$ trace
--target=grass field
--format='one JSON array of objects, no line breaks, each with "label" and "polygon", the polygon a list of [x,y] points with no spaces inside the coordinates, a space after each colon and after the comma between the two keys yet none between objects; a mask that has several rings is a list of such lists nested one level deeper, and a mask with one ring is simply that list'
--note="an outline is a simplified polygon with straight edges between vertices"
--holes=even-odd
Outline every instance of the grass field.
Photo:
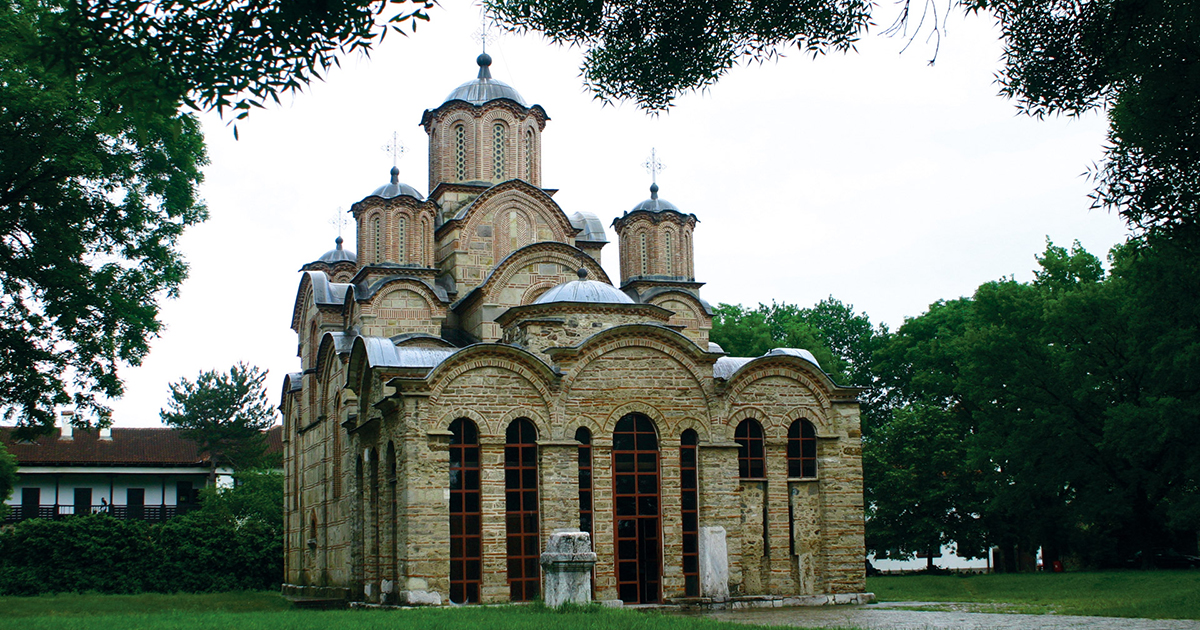
[{"label": "grass field", "polygon": [[1200,619],[1200,570],[1176,570],[1172,571],[1123,571],[1080,573],[1056,573],[932,576],[926,575],[868,577],[868,590],[875,593],[880,601],[971,602],[1015,604],[1014,612],[1050,612],[1062,614],[1170,619]]},{"label": "grass field", "polygon": [[[540,606],[472,607],[390,611],[368,610],[319,611],[297,610],[275,592],[246,593],[109,595],[73,594],[33,597],[0,597],[0,630],[387,630],[747,630],[745,625],[636,611],[587,608],[558,612]],[[1200,619],[1200,571],[1119,572],[956,576],[893,576],[868,578],[868,588],[883,601],[962,602],[1013,604],[1006,611],[1128,617]]]},{"label": "grass field", "polygon": [[558,612],[538,606],[470,607],[393,611],[365,610],[317,611],[295,610],[276,593],[231,593],[208,595],[138,595],[134,596],[66,595],[24,598],[0,598],[0,629],[29,630],[462,630],[747,630],[745,625],[671,616],[630,610],[615,610],[591,607]]}]

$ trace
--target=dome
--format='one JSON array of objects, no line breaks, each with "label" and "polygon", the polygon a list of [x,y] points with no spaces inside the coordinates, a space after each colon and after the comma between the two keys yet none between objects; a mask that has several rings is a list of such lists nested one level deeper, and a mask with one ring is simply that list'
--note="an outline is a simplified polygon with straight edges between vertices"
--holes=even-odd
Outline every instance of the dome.
[{"label": "dome", "polygon": [[393,166],[390,172],[391,176],[390,183],[377,188],[370,196],[377,196],[385,199],[389,199],[404,195],[412,197],[419,200],[424,200],[423,196],[414,188],[398,181],[399,170],[398,167]]},{"label": "dome", "polygon": [[631,212],[644,211],[655,213],[665,211],[673,211],[682,214],[680,210],[671,203],[658,197],[658,192],[659,188],[655,182],[650,188],[651,194],[650,198],[640,203],[631,210]]},{"label": "dome", "polygon": [[633,300],[627,295],[611,285],[603,282],[587,280],[587,270],[580,268],[578,272],[579,279],[561,284],[550,289],[536,299],[534,304],[543,304],[561,302],[568,302],[634,304]]},{"label": "dome", "polygon": [[340,235],[335,240],[336,247],[333,250],[329,250],[320,257],[317,262],[326,263],[332,265],[341,262],[345,262],[356,263],[356,253],[343,249],[342,245],[344,241]]},{"label": "dome", "polygon": [[476,105],[482,105],[489,101],[506,98],[514,101],[522,106],[527,106],[524,100],[514,88],[503,82],[492,78],[490,71],[491,57],[484,52],[476,59],[480,68],[478,77],[461,85],[451,92],[445,101],[460,100]]}]

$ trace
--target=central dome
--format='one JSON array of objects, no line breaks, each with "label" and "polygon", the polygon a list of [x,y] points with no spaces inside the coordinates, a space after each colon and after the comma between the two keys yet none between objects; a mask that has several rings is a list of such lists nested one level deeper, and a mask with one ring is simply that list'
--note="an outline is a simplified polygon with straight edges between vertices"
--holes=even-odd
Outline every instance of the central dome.
[{"label": "central dome", "polygon": [[587,270],[582,268],[577,271],[579,279],[558,285],[550,289],[536,299],[533,304],[543,304],[565,302],[633,304],[633,300],[627,295],[611,285],[606,283],[587,279]]},{"label": "central dome", "polygon": [[490,71],[491,57],[486,52],[477,57],[477,62],[480,67],[478,77],[461,85],[451,92],[444,102],[459,100],[476,105],[482,105],[487,102],[499,99],[510,99],[523,106],[527,106],[524,100],[514,88],[503,82],[492,78]]}]

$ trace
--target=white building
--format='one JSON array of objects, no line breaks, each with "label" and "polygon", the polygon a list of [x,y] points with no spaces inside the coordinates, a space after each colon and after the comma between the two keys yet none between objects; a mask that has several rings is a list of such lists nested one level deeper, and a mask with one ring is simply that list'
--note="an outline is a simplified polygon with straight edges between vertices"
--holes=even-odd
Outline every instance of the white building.
[{"label": "white building", "polygon": [[[197,444],[183,438],[178,430],[166,428],[111,428],[97,432],[75,431],[66,423],[63,427],[31,441],[14,441],[11,428],[0,428],[0,438],[18,463],[18,478],[12,496],[5,501],[11,508],[4,522],[14,522],[28,518],[58,518],[79,514],[106,512],[115,517],[159,521],[184,513],[197,505],[197,493],[210,481],[211,462],[207,454],[198,452]],[[280,431],[277,426],[268,432],[270,452],[281,452]],[[215,475],[217,484],[232,483],[232,469],[218,468]]]}]

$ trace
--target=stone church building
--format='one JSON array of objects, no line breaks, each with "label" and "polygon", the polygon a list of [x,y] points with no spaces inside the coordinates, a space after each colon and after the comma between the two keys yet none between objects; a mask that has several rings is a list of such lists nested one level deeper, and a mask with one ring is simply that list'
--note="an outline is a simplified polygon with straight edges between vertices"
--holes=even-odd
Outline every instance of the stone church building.
[{"label": "stone church building", "polygon": [[[542,179],[541,137],[550,118],[540,105],[528,105],[514,88],[491,77],[486,53],[478,58],[479,73],[420,119],[429,139],[429,196],[399,182],[395,167],[390,181],[351,207],[357,226],[356,254],[338,246],[303,268],[292,317],[302,370],[285,377],[282,394],[286,474],[286,594],[404,604],[485,603],[536,599],[542,586],[539,556],[552,531],[575,528],[590,533],[598,559],[593,570],[593,598],[630,604],[861,593],[864,589],[863,507],[858,389],[836,385],[806,350],[779,348],[759,357],[730,357],[708,339],[713,314],[693,273],[693,234],[699,219],[658,196],[658,188],[611,223],[620,241],[613,253],[597,216],[561,209]],[[601,267],[602,255],[619,256],[619,285]]]}]

